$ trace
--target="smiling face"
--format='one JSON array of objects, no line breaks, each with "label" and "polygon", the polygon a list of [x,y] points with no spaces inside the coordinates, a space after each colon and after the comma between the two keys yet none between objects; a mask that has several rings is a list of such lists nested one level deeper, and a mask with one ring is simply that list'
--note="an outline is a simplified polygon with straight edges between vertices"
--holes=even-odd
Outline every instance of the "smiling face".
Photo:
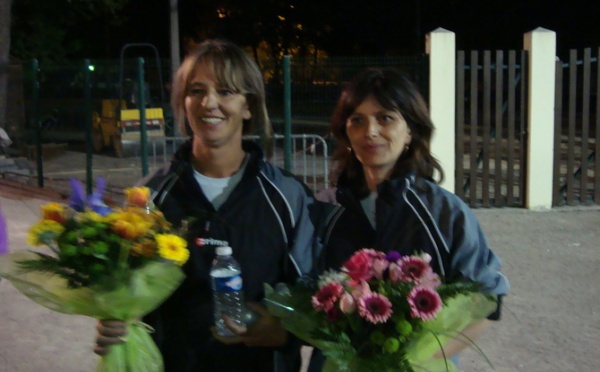
[{"label": "smiling face", "polygon": [[365,169],[365,173],[374,172],[382,178],[389,177],[397,161],[407,145],[411,143],[411,130],[399,111],[386,109],[379,103],[373,95],[369,95],[361,102],[347,119],[345,128],[352,150]]},{"label": "smiling face", "polygon": [[234,146],[240,147],[243,129],[243,120],[249,120],[252,116],[246,98],[241,92],[236,91],[231,87],[223,86],[217,82],[211,69],[204,64],[199,64],[194,70],[189,81],[185,97],[185,113],[195,140],[211,148]]}]

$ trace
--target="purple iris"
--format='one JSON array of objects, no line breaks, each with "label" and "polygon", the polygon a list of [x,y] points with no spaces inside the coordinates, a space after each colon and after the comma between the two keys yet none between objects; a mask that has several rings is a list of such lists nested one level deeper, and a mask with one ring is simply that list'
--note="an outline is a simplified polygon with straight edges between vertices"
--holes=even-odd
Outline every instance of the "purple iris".
[{"label": "purple iris", "polygon": [[70,180],[72,191],[69,201],[70,207],[79,212],[83,212],[87,208],[103,216],[104,216],[111,212],[110,207],[104,203],[103,199],[105,188],[105,180],[102,178],[98,178],[95,191],[90,195],[86,197],[86,193],[82,184],[79,180],[75,179]]}]

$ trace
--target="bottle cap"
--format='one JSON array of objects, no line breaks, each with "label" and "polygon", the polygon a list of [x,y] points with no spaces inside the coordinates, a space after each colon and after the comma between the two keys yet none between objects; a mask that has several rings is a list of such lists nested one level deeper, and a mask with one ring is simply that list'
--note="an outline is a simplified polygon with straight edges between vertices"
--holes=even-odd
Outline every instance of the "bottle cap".
[{"label": "bottle cap", "polygon": [[217,247],[216,252],[217,255],[222,256],[227,256],[232,254],[232,248],[228,246],[224,246],[222,247]]}]

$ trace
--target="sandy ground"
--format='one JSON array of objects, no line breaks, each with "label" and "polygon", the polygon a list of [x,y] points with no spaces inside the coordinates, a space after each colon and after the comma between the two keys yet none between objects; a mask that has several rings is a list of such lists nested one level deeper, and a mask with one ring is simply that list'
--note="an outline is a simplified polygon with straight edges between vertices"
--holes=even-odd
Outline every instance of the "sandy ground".
[{"label": "sandy ground", "polygon": [[[477,215],[488,236],[490,244],[503,261],[503,271],[509,278],[512,288],[507,299],[502,321],[495,323],[478,342],[498,371],[600,371],[600,359],[597,354],[600,349],[600,272],[598,268],[600,264],[600,209],[575,209],[565,208],[546,212],[535,212],[511,209],[476,210]],[[490,371],[476,353],[469,351],[464,354],[463,367],[465,371]]]},{"label": "sandy ground", "polygon": [[[599,297],[600,270],[600,248],[599,243],[600,209],[593,207],[575,209],[564,208],[543,212],[535,212],[517,209],[479,209],[475,212],[488,236],[490,244],[503,261],[503,270],[513,287],[505,302],[503,319],[493,325],[477,343],[499,372],[517,371],[600,371],[600,302]],[[95,321],[89,318],[59,314],[41,307],[17,292],[8,281],[2,279],[0,286],[0,372],[35,372],[40,371],[85,372],[94,370],[98,358],[92,353]],[[30,224],[37,220],[41,200],[0,193],[0,205],[7,217],[11,250],[18,251],[25,249],[25,231]],[[472,349],[462,355],[463,371],[491,371],[491,367]]]}]

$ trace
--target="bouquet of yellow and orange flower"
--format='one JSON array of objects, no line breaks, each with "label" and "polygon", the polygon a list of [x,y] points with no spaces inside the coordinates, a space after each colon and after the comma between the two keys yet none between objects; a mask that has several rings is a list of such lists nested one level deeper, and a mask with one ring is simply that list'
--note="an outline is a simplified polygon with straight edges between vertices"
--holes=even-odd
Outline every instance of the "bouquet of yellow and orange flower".
[{"label": "bouquet of yellow and orange flower", "polygon": [[126,322],[128,334],[126,341],[111,348],[111,352],[100,360],[97,371],[161,371],[163,367],[162,358],[159,351],[149,335],[149,328],[138,320],[161,304],[179,285],[184,277],[181,267],[189,257],[186,242],[164,217],[161,212],[153,208],[149,188],[141,187],[126,189],[127,203],[121,208],[112,208],[104,203],[103,196],[104,181],[99,179],[97,191],[87,197],[80,182],[72,179],[71,184],[73,190],[69,204],[52,203],[42,206],[42,219],[30,228],[28,239],[30,245],[40,247],[40,251],[14,253],[0,257],[0,277],[6,278],[21,292],[39,304],[62,313],[83,315],[99,319],[118,319]]}]

